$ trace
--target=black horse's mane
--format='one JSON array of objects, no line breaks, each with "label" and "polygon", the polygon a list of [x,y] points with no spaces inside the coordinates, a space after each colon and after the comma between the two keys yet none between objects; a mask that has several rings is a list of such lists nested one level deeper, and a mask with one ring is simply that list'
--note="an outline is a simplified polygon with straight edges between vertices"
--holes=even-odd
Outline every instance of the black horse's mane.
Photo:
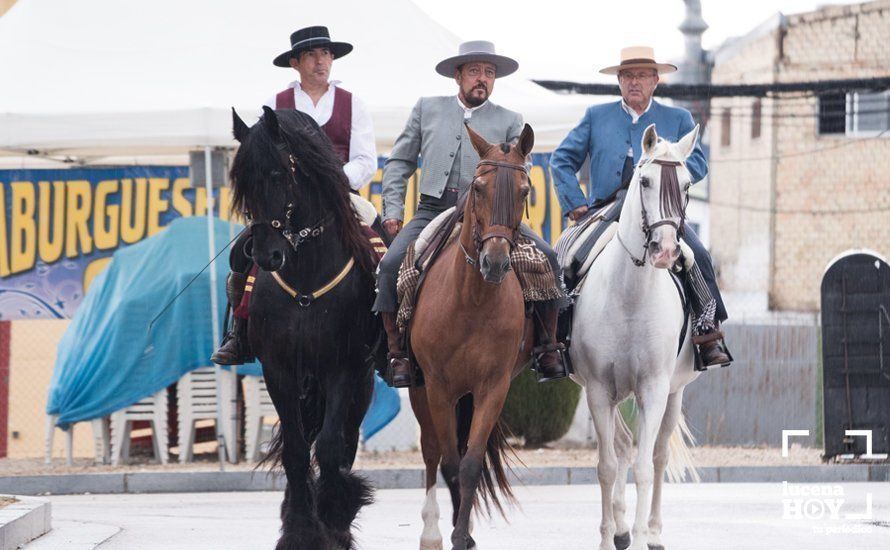
[{"label": "black horse's mane", "polygon": [[[370,243],[362,230],[351,203],[349,182],[343,170],[343,163],[336,154],[329,139],[310,116],[296,110],[277,110],[274,115],[278,122],[279,135],[296,161],[296,185],[313,190],[333,213],[333,222],[339,230],[342,242],[364,272],[373,277],[374,268]],[[280,195],[275,186],[293,185],[287,173],[289,167],[283,165],[276,148],[276,141],[261,117],[243,140],[235,156],[230,173],[232,185],[232,212],[248,212],[254,217],[260,216],[268,220],[283,212],[283,205],[272,204],[271,198]],[[301,220],[296,223],[312,223],[319,220]],[[295,231],[301,227],[291,227]]]}]

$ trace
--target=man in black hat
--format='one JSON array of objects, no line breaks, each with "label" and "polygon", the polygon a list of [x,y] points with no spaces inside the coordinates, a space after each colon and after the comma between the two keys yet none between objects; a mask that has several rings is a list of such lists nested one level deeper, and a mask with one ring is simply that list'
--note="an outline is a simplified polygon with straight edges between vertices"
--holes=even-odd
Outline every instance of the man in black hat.
[{"label": "man in black hat", "polygon": [[[294,68],[301,76],[285,89],[267,100],[266,105],[274,109],[296,109],[311,116],[326,134],[343,163],[343,169],[353,190],[357,190],[370,182],[377,168],[377,156],[371,117],[365,105],[351,93],[339,86],[340,82],[329,80],[333,61],[343,57],[352,51],[352,44],[331,41],[327,27],[314,26],[298,30],[291,35],[291,48],[276,57],[272,63],[277,66]],[[243,254],[244,242],[249,236],[246,231],[233,246],[230,256],[231,272],[227,280],[226,292],[230,305],[234,308],[232,328],[226,335],[221,346],[210,358],[214,363],[228,365],[242,364],[254,360],[247,341],[247,304],[249,296],[245,297],[245,288],[252,280],[253,261]],[[352,201],[365,223],[372,225],[377,214],[372,204],[355,194]]]}]

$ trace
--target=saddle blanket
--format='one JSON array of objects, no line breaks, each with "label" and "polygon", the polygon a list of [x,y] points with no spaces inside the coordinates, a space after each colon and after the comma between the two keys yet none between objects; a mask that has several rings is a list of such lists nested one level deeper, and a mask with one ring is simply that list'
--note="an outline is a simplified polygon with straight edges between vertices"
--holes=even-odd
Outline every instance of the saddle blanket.
[{"label": "saddle blanket", "polygon": [[[511,267],[515,272],[522,288],[524,300],[528,302],[557,300],[565,296],[561,287],[546,256],[535,246],[534,242],[524,237],[520,236],[511,252]],[[436,232],[454,211],[453,207],[436,217],[421,233],[417,240],[408,247],[397,278],[397,295],[399,303],[397,323],[401,331],[405,330],[413,314],[422,272],[427,270],[431,261],[430,257],[425,258],[423,265],[419,266],[417,261],[435,239]],[[460,234],[461,223],[457,222],[448,238],[447,245],[454,241]]]}]

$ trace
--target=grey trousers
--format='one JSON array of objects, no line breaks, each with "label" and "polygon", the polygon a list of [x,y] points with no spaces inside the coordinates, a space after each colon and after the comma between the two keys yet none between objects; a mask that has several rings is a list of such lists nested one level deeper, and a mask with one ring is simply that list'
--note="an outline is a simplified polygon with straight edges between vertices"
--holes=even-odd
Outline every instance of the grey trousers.
[{"label": "grey trousers", "polygon": [[[426,226],[438,215],[457,203],[457,193],[447,189],[442,198],[423,195],[413,218],[401,230],[391,244],[379,265],[377,284],[377,295],[373,308],[374,312],[396,312],[398,308],[396,285],[399,271],[410,244],[415,241]],[[562,274],[556,253],[546,241],[524,224],[520,228],[521,235],[533,241],[538,249],[546,256],[559,281],[562,281]],[[560,300],[553,302],[552,307],[562,307],[566,305]]]}]

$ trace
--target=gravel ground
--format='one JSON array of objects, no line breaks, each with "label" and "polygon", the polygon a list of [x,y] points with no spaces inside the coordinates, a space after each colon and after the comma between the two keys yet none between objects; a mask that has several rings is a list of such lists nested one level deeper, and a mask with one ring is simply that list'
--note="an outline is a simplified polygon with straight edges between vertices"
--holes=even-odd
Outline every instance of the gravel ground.
[{"label": "gravel ground", "polygon": [[[92,459],[77,459],[73,466],[67,466],[64,460],[56,459],[51,466],[44,464],[43,459],[0,459],[0,476],[125,472],[168,471],[205,471],[218,469],[215,452],[197,455],[195,462],[184,464],[176,462],[166,465],[154,464],[148,456],[134,457],[133,464],[114,467],[107,465],[95,465]],[[732,466],[764,466],[817,465],[822,464],[820,449],[807,448],[792,446],[788,458],[783,459],[779,448],[707,447],[699,447],[692,450],[696,465],[701,467]],[[597,455],[595,449],[518,449],[516,453],[521,463],[528,467],[561,466],[583,467],[596,465]],[[356,467],[363,469],[392,469],[423,468],[423,462],[419,452],[385,452],[381,453],[360,453]],[[254,468],[254,464],[226,464],[226,471],[246,471]]]}]

